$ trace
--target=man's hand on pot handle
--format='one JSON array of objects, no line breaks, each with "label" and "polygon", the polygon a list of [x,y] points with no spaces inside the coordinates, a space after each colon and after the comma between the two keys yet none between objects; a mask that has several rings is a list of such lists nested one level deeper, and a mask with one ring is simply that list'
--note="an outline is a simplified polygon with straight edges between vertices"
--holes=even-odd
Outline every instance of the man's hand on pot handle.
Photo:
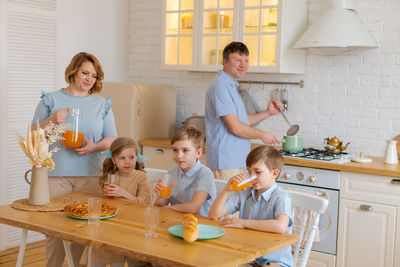
[{"label": "man's hand on pot handle", "polygon": [[272,144],[279,144],[281,142],[273,133],[265,131],[263,131],[261,138],[260,138],[263,143],[271,145]]}]

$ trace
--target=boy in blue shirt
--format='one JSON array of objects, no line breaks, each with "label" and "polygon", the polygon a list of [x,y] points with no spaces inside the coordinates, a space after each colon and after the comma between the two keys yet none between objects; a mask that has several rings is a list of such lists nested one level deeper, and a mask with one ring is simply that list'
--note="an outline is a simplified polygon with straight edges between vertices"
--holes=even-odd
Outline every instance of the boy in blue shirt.
[{"label": "boy in blue shirt", "polygon": [[172,186],[171,192],[169,197],[160,196],[162,190],[167,186],[161,178],[156,185],[155,191],[158,196],[154,204],[158,206],[164,206],[171,209],[186,213],[199,214],[203,216],[207,216],[210,208],[216,196],[216,187],[212,171],[207,167],[200,163],[199,159],[202,155],[203,149],[204,136],[200,130],[192,126],[183,126],[177,130],[171,141],[173,153],[173,158],[177,166],[169,170],[170,180],[168,184]]},{"label": "boy in blue shirt", "polygon": [[[240,210],[239,218],[225,218],[220,224],[225,227],[246,228],[261,231],[280,233],[288,233],[292,224],[291,213],[291,202],[290,195],[284,191],[276,184],[276,180],[280,174],[284,161],[279,151],[272,147],[267,145],[263,145],[256,148],[249,153],[246,160],[246,164],[250,175],[256,175],[257,177],[253,185],[241,191],[233,192],[231,188],[231,183],[240,182],[244,179],[244,174],[238,175],[231,178],[223,190],[218,196],[210,209],[209,216],[213,220]],[[293,259],[291,253],[291,246],[285,248],[258,258],[254,261],[244,266],[260,266],[273,263],[283,266],[289,267],[293,265]]]}]

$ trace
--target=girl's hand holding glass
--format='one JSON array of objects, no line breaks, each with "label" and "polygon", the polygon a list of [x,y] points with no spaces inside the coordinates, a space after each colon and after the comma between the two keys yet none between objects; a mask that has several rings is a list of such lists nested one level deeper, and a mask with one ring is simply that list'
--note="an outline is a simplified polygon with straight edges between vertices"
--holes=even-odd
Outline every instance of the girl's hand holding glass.
[{"label": "girl's hand holding glass", "polygon": [[115,197],[123,197],[126,191],[121,188],[117,185],[113,184],[108,184],[104,186],[103,191],[106,196]]}]

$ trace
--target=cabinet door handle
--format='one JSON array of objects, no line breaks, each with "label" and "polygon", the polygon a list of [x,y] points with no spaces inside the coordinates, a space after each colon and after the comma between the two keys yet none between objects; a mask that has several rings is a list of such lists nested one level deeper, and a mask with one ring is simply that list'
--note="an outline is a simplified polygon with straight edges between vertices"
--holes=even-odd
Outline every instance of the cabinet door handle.
[{"label": "cabinet door handle", "polygon": [[373,207],[369,205],[360,205],[360,210],[367,211],[373,211]]},{"label": "cabinet door handle", "polygon": [[392,179],[391,182],[391,184],[400,185],[400,179]]},{"label": "cabinet door handle", "polygon": [[155,150],[157,151],[155,152],[160,153],[164,153],[164,150],[159,148]]}]

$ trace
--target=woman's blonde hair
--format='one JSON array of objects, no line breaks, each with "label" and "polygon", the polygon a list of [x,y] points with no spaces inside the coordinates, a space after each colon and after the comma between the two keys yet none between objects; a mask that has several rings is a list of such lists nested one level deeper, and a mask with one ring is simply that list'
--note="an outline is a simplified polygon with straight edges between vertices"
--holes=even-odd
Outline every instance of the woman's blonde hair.
[{"label": "woman's blonde hair", "polygon": [[[110,147],[110,151],[112,155],[113,158],[119,156],[123,151],[124,150],[128,148],[134,148],[137,156],[139,155],[138,150],[135,142],[133,139],[126,137],[120,137],[113,141],[113,142]],[[102,189],[104,186],[104,184],[107,180],[108,173],[109,174],[115,174],[118,170],[115,164],[113,163],[112,158],[107,158],[104,160],[103,165],[102,174],[100,177],[100,185]],[[145,172],[144,169],[145,167],[143,162],[139,163],[140,162],[136,161],[135,169],[141,171]]]},{"label": "woman's blonde hair", "polygon": [[70,63],[67,67],[65,71],[65,79],[68,84],[70,84],[74,81],[74,77],[76,73],[79,69],[83,63],[87,61],[92,63],[96,71],[97,75],[96,81],[92,88],[89,90],[89,94],[95,93],[99,93],[102,89],[102,81],[104,77],[104,73],[102,69],[101,65],[97,58],[93,55],[85,52],[80,52],[73,57]]},{"label": "woman's blonde hair", "polygon": [[273,171],[274,169],[278,169],[280,174],[282,168],[284,164],[284,160],[281,154],[278,150],[271,146],[267,145],[261,145],[251,151],[248,155],[246,159],[246,167],[250,167],[261,160],[267,167],[270,171]]}]

